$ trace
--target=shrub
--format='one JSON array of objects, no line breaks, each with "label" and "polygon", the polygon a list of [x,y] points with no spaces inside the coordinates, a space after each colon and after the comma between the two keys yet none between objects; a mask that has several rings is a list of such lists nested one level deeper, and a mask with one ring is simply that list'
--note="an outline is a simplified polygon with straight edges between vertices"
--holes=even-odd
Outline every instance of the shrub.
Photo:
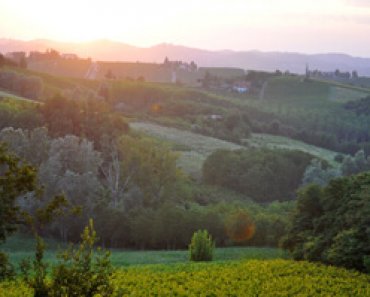
[{"label": "shrub", "polygon": [[370,274],[370,256],[364,256],[363,259],[364,266],[367,272]]},{"label": "shrub", "polygon": [[212,261],[215,244],[208,232],[207,230],[200,230],[196,232],[193,235],[191,242],[189,246],[190,258],[191,261]]},{"label": "shrub", "polygon": [[85,229],[81,237],[82,241],[78,248],[71,247],[59,255],[60,263],[53,267],[51,279],[47,281],[47,266],[43,261],[45,246],[41,238],[37,236],[37,243],[35,257],[32,263],[28,260],[23,260],[20,267],[25,283],[34,290],[34,297],[91,297],[97,295],[103,297],[111,296],[113,292],[113,287],[110,282],[110,278],[113,272],[110,260],[110,253],[108,252],[95,254],[94,245],[97,239],[92,220]]},{"label": "shrub", "polygon": [[52,295],[56,297],[69,296],[82,296],[91,297],[97,295],[103,297],[112,295],[113,291],[113,287],[109,280],[113,271],[110,259],[110,252],[101,252],[97,255],[94,255],[94,245],[97,239],[92,220],[90,220],[89,225],[84,230],[81,237],[82,241],[78,249],[71,247],[58,257],[62,260],[54,269],[52,275],[53,282],[51,287]]},{"label": "shrub", "polygon": [[9,263],[8,257],[5,253],[1,252],[0,253],[0,281],[2,281],[6,279],[10,279],[14,277],[14,269],[10,262]]},{"label": "shrub", "polygon": [[[31,264],[30,260],[28,259],[23,260],[20,265],[21,272],[24,280],[27,285],[34,289],[34,297],[46,297],[50,296],[50,290],[46,280],[47,270],[47,265],[43,261],[45,246],[44,241],[38,236],[36,236],[36,245],[35,258]],[[33,273],[30,273],[32,267]]]}]

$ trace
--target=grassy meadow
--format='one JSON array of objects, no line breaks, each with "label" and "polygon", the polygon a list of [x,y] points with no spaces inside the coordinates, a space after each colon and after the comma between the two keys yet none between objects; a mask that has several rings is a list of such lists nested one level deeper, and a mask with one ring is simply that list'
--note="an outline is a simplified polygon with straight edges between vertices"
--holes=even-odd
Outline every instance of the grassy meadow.
[{"label": "grassy meadow", "polygon": [[262,147],[272,149],[278,149],[299,150],[303,152],[309,153],[316,157],[327,161],[334,166],[338,164],[333,160],[337,154],[336,152],[310,145],[303,142],[291,139],[286,137],[264,134],[253,133],[252,136],[244,141],[245,145],[240,145],[215,138],[202,135],[188,131],[168,127],[152,123],[140,122],[133,122],[129,124],[133,129],[147,134],[151,136],[167,142],[173,147],[171,148],[179,153],[178,166],[191,175],[197,177],[201,177],[202,166],[207,157],[213,152],[219,149],[235,150],[249,147]]},{"label": "grassy meadow", "polygon": [[[139,265],[158,264],[164,264],[187,263],[189,260],[189,254],[187,250],[148,250],[142,251],[138,250],[116,249],[111,249],[111,256],[112,264],[116,267],[122,267]],[[235,247],[230,247],[226,248],[215,248],[214,261],[219,262],[243,260],[257,260],[278,259],[280,258],[287,259],[288,255],[285,251],[275,248]],[[16,267],[24,258],[32,258],[34,255],[34,250],[36,243],[33,238],[23,235],[14,235],[8,239],[6,243],[1,246],[1,250],[9,254],[10,260]],[[47,238],[46,243],[45,260],[50,263],[55,263],[57,260],[56,254],[64,249],[69,245]]]}]

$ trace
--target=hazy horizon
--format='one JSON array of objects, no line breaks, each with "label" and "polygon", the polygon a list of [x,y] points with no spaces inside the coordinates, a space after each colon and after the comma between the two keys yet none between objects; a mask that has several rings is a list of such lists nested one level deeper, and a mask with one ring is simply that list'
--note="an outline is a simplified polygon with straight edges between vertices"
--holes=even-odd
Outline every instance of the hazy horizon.
[{"label": "hazy horizon", "polygon": [[253,0],[249,1],[237,0],[205,0],[201,2],[195,0],[172,2],[167,0],[149,1],[139,0],[132,3],[111,0],[101,1],[52,1],[46,2],[39,0],[28,2],[18,0],[10,1],[0,0],[0,36],[6,39],[28,40],[43,39],[64,42],[86,42],[104,39],[141,47],[147,47],[165,43],[209,50],[224,50],[245,51],[256,50],[268,52],[294,52],[310,54],[325,53],[345,53],[353,56],[370,57],[370,40],[366,39],[366,33],[370,31],[370,0],[324,0],[317,2],[302,0]]},{"label": "hazy horizon", "polygon": [[[100,42],[110,42],[129,46],[142,49],[151,48],[158,46],[166,45],[178,47],[182,47],[199,50],[213,52],[231,51],[236,53],[241,52],[251,52],[272,53],[276,52],[277,53],[298,54],[307,55],[317,55],[334,54],[342,55],[340,54],[351,56],[357,58],[370,58],[370,53],[366,56],[356,55],[345,52],[335,51],[308,52],[300,51],[278,50],[272,49],[268,50],[264,50],[257,48],[236,49],[230,48],[217,48],[215,49],[193,46],[185,44],[180,44],[168,42],[164,41],[153,44],[146,46],[141,46],[123,41],[105,38],[101,38],[83,41],[76,41],[60,40],[44,38],[27,39],[15,38],[9,38],[0,36],[0,40],[18,41],[25,42],[32,42],[45,41],[53,43],[82,45]],[[57,47],[56,50],[60,50]]]}]

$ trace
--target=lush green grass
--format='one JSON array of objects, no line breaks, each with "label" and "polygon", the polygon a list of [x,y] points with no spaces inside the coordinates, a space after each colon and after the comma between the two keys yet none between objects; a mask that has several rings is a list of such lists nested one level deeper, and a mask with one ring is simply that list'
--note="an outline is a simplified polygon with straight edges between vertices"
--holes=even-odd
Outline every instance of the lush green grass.
[{"label": "lush green grass", "polygon": [[[183,263],[188,262],[188,251],[184,250],[169,250],[147,251],[113,249],[111,258],[114,265],[118,267],[131,265],[148,264],[164,264]],[[282,250],[273,248],[239,247],[231,247],[227,248],[216,248],[214,258],[215,261],[243,260],[250,259],[267,259],[288,258],[287,253]],[[32,237],[16,235],[9,238],[6,243],[0,246],[1,250],[9,254],[11,262],[17,266],[23,258],[33,257],[35,242]],[[46,241],[47,250],[46,248],[45,258],[48,263],[56,263],[56,253],[67,247],[67,245],[50,239]]]},{"label": "lush green grass", "polygon": [[340,103],[345,103],[351,101],[358,100],[364,98],[370,94],[362,91],[356,90],[340,87],[331,87],[330,90],[329,96],[329,100]]},{"label": "lush green grass", "polygon": [[307,82],[303,81],[302,78],[296,77],[275,77],[269,80],[265,92],[264,100],[275,100],[287,102],[296,103],[299,101],[300,104],[304,103],[306,104],[313,103],[317,103],[317,101],[322,101],[328,98],[330,87],[327,83],[313,81]]},{"label": "lush green grass", "polygon": [[5,91],[0,90],[0,99],[2,102],[3,103],[4,101],[17,100],[22,100],[26,101],[30,103],[35,102],[26,98],[16,95],[13,94]]},{"label": "lush green grass", "polygon": [[11,113],[17,113],[23,111],[30,110],[34,109],[37,105],[38,103],[35,101],[30,100],[26,98],[14,95],[6,92],[0,91],[0,110],[7,111]]},{"label": "lush green grass", "polygon": [[311,145],[305,143],[301,141],[295,140],[285,137],[266,134],[256,134],[252,134],[252,137],[244,141],[246,141],[250,146],[255,147],[261,147],[273,149],[277,149],[298,150],[308,153],[316,157],[327,161],[334,166],[339,164],[333,159],[339,153]]}]

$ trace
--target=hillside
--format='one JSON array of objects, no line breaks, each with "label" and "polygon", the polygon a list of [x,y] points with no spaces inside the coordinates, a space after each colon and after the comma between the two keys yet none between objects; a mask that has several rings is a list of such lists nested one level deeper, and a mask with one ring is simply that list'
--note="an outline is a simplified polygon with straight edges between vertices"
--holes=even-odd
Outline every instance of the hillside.
[{"label": "hillside", "polygon": [[278,52],[242,51],[238,52],[229,50],[221,51],[213,51],[197,49],[176,45],[166,44],[162,44],[146,48],[141,48],[117,42],[106,40],[101,40],[85,43],[63,43],[47,40],[22,41],[18,40],[0,39],[0,52],[5,53],[11,51],[24,51],[28,52],[32,50],[44,51],[49,48],[53,48],[66,53],[75,53],[82,57],[90,57],[95,60],[106,61],[129,61],[134,62],[138,61],[150,63],[161,63],[166,56],[173,60],[180,60],[189,62],[193,60],[199,65],[203,67],[234,67],[246,69],[252,69],[268,71],[275,71],[277,68],[283,71],[288,70],[294,73],[304,73],[306,64],[309,64],[311,69],[319,69],[322,71],[333,71],[338,68],[344,71],[350,71],[357,70],[360,75],[370,76],[370,59],[354,57],[348,55],[332,53],[310,55],[306,54]]},{"label": "hillside", "polygon": [[[201,175],[203,163],[210,154],[218,149],[234,150],[246,148],[246,146],[238,145],[233,143],[187,131],[174,128],[167,127],[152,123],[134,122],[129,125],[134,129],[168,142],[172,145],[172,149],[176,151],[180,154],[178,161],[178,166],[188,173],[195,177],[199,178]],[[310,145],[284,137],[265,134],[252,134],[252,137],[245,141],[247,146],[263,148],[297,150],[311,154],[316,157],[327,161],[331,164],[336,165],[334,158],[338,153]]]}]

